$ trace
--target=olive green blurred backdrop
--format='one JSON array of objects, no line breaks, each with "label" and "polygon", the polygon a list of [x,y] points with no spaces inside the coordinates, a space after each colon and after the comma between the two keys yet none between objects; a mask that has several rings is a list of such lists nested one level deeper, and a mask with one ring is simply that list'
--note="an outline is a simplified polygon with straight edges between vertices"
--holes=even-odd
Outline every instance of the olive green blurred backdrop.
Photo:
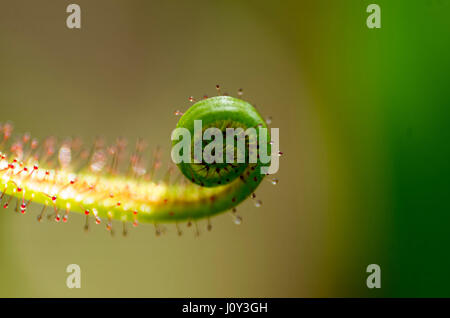
[{"label": "olive green blurred backdrop", "polygon": [[[263,115],[273,117],[273,127],[280,127],[280,148],[285,154],[281,159],[277,187],[264,181],[257,192],[264,205],[257,209],[250,200],[237,208],[245,222],[236,227],[227,213],[213,219],[213,232],[207,232],[204,222],[200,223],[202,234],[198,239],[188,229],[180,239],[170,226],[165,236],[156,238],[152,226],[141,225],[126,238],[109,236],[101,225],[83,234],[83,216],[73,215],[68,224],[36,223],[37,206],[25,216],[0,210],[0,297],[248,297],[385,296],[449,296],[449,230],[449,98],[448,87],[450,35],[449,1],[169,1],[60,1],[0,1],[0,121],[12,120],[18,132],[30,131],[35,137],[80,135],[89,142],[100,134],[110,140],[123,135],[131,142],[142,136],[153,146],[161,145],[168,154],[171,132],[177,119],[172,112],[189,107],[188,96],[214,95],[216,83],[232,95],[242,86],[246,99],[255,104]],[[382,289],[369,291],[365,284],[365,267],[373,262],[382,266]],[[82,8],[82,30],[69,30],[65,25],[65,6],[74,2]],[[366,27],[366,6],[372,2],[381,5],[382,29],[371,30]],[[82,288],[76,290],[65,287],[67,264],[80,264],[82,272]]]}]

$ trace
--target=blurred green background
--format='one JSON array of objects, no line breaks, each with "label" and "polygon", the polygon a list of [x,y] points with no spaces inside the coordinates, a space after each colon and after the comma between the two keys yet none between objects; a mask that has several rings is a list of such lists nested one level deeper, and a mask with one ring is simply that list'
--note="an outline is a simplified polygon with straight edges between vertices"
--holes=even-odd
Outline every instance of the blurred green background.
[{"label": "blurred green background", "polygon": [[[143,136],[152,146],[161,145],[166,151],[165,162],[169,163],[170,135],[177,119],[172,112],[189,107],[188,96],[215,95],[215,83],[234,96],[241,86],[247,100],[255,104],[263,115],[273,117],[273,127],[280,127],[280,148],[285,154],[281,159],[277,187],[264,181],[257,192],[264,205],[257,209],[250,200],[237,208],[245,222],[237,227],[226,213],[213,219],[213,232],[207,232],[203,221],[199,239],[188,229],[180,239],[171,226],[165,236],[156,238],[152,226],[141,225],[126,238],[109,236],[101,225],[86,234],[82,232],[84,217],[74,214],[68,224],[36,223],[37,206],[25,216],[0,210],[0,297],[336,297],[449,296],[450,236],[449,106],[450,36],[450,1],[263,1],[130,1],[104,0],[0,1],[0,121],[12,120],[18,132],[28,131],[40,138],[50,134],[60,137],[78,135],[89,141],[99,134],[109,139],[124,135],[131,143]],[[67,4],[78,3],[82,11],[82,30],[70,30],[65,26]],[[382,289],[370,290],[366,287],[366,265],[374,263],[381,265]],[[67,289],[65,266],[73,263],[81,265],[82,289]],[[382,29],[366,28],[366,6],[374,2],[381,6]]]}]

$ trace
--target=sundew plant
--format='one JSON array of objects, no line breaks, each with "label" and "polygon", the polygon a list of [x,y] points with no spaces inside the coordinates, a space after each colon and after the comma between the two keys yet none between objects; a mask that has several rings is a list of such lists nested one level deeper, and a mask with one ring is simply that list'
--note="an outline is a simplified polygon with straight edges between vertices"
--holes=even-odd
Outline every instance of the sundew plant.
[{"label": "sundew plant", "polygon": [[[261,169],[271,164],[262,162],[258,153],[256,161],[249,161],[252,151],[260,148],[257,141],[242,135],[247,151],[244,162],[206,161],[178,162],[180,173],[174,174],[175,167],[169,168],[162,178],[156,178],[156,173],[162,166],[159,149],[154,149],[152,158],[144,158],[145,141],[139,140],[131,151],[127,150],[126,141],[120,138],[111,146],[98,139],[93,145],[85,145],[77,138],[59,141],[53,136],[40,141],[32,138],[30,134],[13,134],[13,126],[8,122],[1,126],[0,158],[1,206],[5,209],[9,207],[18,213],[26,214],[30,204],[40,204],[42,208],[36,220],[51,219],[57,222],[67,222],[72,212],[85,214],[85,226],[88,230],[91,218],[98,225],[103,223],[111,233],[114,219],[123,222],[123,234],[127,233],[127,222],[136,227],[139,223],[150,223],[155,226],[157,235],[161,233],[158,226],[164,223],[174,223],[181,236],[180,222],[184,222],[190,227],[194,222],[198,233],[197,220],[207,219],[207,230],[211,229],[210,217],[225,211],[231,211],[235,223],[239,224],[243,220],[236,212],[236,206],[250,196],[258,207],[263,203],[256,196],[255,191],[266,175]],[[176,111],[175,115],[180,116],[177,127],[194,133],[194,121],[199,120],[203,123],[203,131],[211,127],[219,128],[225,136],[226,128],[235,128],[244,131],[251,128],[266,128],[270,120],[264,120],[254,107],[242,99],[242,91],[239,91],[239,98],[221,95],[218,87],[219,96],[209,98],[205,96],[197,102],[191,97],[193,104],[186,112]],[[267,143],[264,147],[270,151],[271,145],[269,133],[265,130]],[[231,152],[224,144],[223,154]],[[202,142],[201,149],[208,147],[208,142]],[[275,185],[279,180],[271,178],[270,182]],[[230,149],[234,154],[238,149]]]}]

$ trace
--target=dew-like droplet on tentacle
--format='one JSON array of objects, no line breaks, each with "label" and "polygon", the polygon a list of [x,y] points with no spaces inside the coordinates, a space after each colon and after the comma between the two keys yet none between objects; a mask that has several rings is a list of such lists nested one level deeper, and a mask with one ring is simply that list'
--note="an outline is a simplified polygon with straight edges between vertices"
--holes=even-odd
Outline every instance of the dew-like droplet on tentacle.
[{"label": "dew-like droplet on tentacle", "polygon": [[84,232],[87,232],[85,233],[89,232],[89,215],[86,215],[86,220],[84,224]]},{"label": "dew-like droplet on tentacle", "polygon": [[126,221],[122,221],[122,226],[123,224],[122,229],[122,233],[123,237],[126,237],[128,234]]},{"label": "dew-like droplet on tentacle", "polygon": [[158,225],[156,224],[154,224],[155,232],[155,236],[158,237],[161,235],[161,231]]},{"label": "dew-like droplet on tentacle", "polygon": [[89,230],[89,211],[86,215],[85,220],[84,231],[87,233]]},{"label": "dew-like droplet on tentacle", "polygon": [[41,222],[42,219],[46,210],[47,206],[48,205],[44,205],[40,213],[37,218],[37,221],[40,222]]},{"label": "dew-like droplet on tentacle", "polygon": [[138,226],[138,222],[137,217],[138,212],[136,211],[137,210],[133,211],[133,227],[137,227]]},{"label": "dew-like droplet on tentacle", "polygon": [[108,218],[108,221],[106,225],[106,230],[111,232],[111,234],[113,234],[112,231],[112,214],[109,210],[107,214]]},{"label": "dew-like droplet on tentacle", "polygon": [[182,232],[179,226],[178,222],[175,223],[178,236],[181,236],[182,234]]},{"label": "dew-like droplet on tentacle", "polygon": [[8,208],[11,201],[13,197],[14,196],[9,196],[7,201],[3,206],[3,208],[7,209]]},{"label": "dew-like droplet on tentacle", "polygon": [[212,230],[212,225],[209,217],[207,220],[207,230],[210,231]]},{"label": "dew-like droplet on tentacle", "polygon": [[196,221],[194,222],[195,228],[195,237],[199,237],[200,235],[200,233],[198,225]]}]

